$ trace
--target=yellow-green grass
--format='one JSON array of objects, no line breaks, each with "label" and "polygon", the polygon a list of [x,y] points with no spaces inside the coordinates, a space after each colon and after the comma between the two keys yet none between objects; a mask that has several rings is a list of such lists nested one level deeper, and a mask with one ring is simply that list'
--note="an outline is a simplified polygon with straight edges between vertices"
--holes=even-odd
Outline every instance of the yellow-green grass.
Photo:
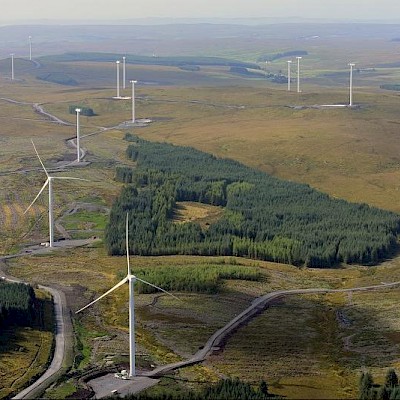
[{"label": "yellow-green grass", "polygon": [[68,396],[73,394],[76,392],[77,388],[76,384],[71,380],[70,380],[66,382],[65,382],[58,386],[49,389],[45,392],[44,397],[47,399],[64,399]]},{"label": "yellow-green grass", "polygon": [[177,202],[174,210],[173,221],[176,223],[183,223],[190,222],[199,223],[202,228],[206,227],[217,220],[221,217],[223,212],[223,208],[206,204],[199,203],[193,202]]},{"label": "yellow-green grass", "polygon": [[2,328],[0,346],[0,398],[6,397],[13,393],[16,393],[28,384],[31,379],[44,372],[51,355],[53,340],[53,326],[52,307],[49,296],[46,292],[36,291],[37,298],[42,299],[43,309],[43,324],[36,325],[32,328],[28,327],[18,327]]},{"label": "yellow-green grass", "polygon": [[191,389],[197,390],[209,385],[217,382],[223,377],[220,375],[213,369],[208,366],[200,365],[196,365],[175,371],[172,376],[162,377],[157,385],[145,391],[149,396],[161,396],[167,393],[179,394],[184,396],[187,392],[188,388]]},{"label": "yellow-green grass", "polygon": [[[24,214],[25,210],[41,188],[45,179],[40,172],[32,172],[26,177],[19,175],[15,177],[0,177],[0,182],[9,182],[8,193],[3,192],[4,198],[1,199],[0,216],[2,223],[0,227],[0,234],[4,239],[0,246],[0,250],[6,254],[14,245],[47,240],[48,236],[48,219],[47,215],[48,203],[47,189],[38,200],[36,204],[28,213]],[[66,211],[72,207],[75,202],[83,201],[88,198],[104,199],[109,207],[120,190],[121,185],[113,182],[114,170],[105,167],[91,170],[77,170],[69,171],[67,175],[88,179],[88,182],[67,182],[63,184],[59,181],[54,181],[54,209],[56,218],[62,217]],[[104,216],[98,229],[103,230],[105,222]],[[64,172],[61,176],[66,176]],[[60,235],[56,231],[56,236]]]},{"label": "yellow-green grass", "polygon": [[1,370],[1,380],[0,395],[2,398],[14,392],[16,392],[29,382],[31,378],[35,376],[40,372],[44,372],[44,368],[48,360],[50,353],[52,341],[52,333],[28,328],[21,328],[16,330],[12,329],[12,331],[4,330],[1,335],[10,343],[7,350],[0,352]]},{"label": "yellow-green grass", "polygon": [[73,214],[65,216],[62,220],[63,227],[68,231],[73,230],[75,234],[81,232],[89,236],[103,232],[108,221],[108,214],[99,212],[83,210],[80,210]]},{"label": "yellow-green grass", "polygon": [[[33,123],[28,127],[29,123],[25,121],[28,125],[21,130],[12,131],[17,128],[12,120],[4,126],[4,134],[1,139],[7,144],[4,148],[4,160],[0,159],[0,172],[5,172],[0,178],[1,187],[0,196],[1,203],[0,216],[2,223],[0,227],[0,234],[3,239],[0,247],[3,254],[10,251],[12,247],[22,241],[32,239],[42,241],[47,237],[47,217],[45,211],[47,207],[47,190],[43,193],[36,206],[24,217],[23,213],[40,189],[45,180],[45,175],[35,154],[29,139],[33,137],[36,145],[46,166],[50,169],[63,154],[68,153],[73,154],[73,150],[67,150],[63,141],[67,137],[73,136],[73,128],[60,127],[48,122]],[[100,147],[93,146],[98,154],[94,161],[93,167],[60,173],[61,176],[66,175],[89,179],[89,182],[84,184],[72,182],[67,182],[63,185],[57,181],[54,186],[55,200],[55,215],[60,217],[70,204],[83,198],[96,196],[104,200],[107,205],[111,205],[114,198],[119,192],[121,185],[113,181],[114,173],[114,165],[112,161],[112,155],[119,151],[123,159],[125,143],[121,139],[123,134],[119,132],[119,140],[114,139],[113,132],[103,133],[103,137],[111,136],[110,142],[91,139],[93,144],[98,143],[104,150],[104,154],[96,150]],[[29,171],[24,173],[8,173],[25,169]],[[18,110],[17,105],[11,105]],[[103,157],[104,162],[99,158]]]},{"label": "yellow-green grass", "polygon": [[357,382],[361,371],[367,368],[381,381],[389,367],[398,367],[397,355],[400,348],[399,341],[391,339],[391,335],[399,329],[399,321],[397,317],[393,318],[398,291],[389,290],[378,293],[350,295],[288,297],[282,302],[268,309],[259,317],[240,330],[228,340],[225,350],[219,355],[213,356],[210,361],[221,373],[255,382],[261,378],[270,383],[271,392],[293,398],[357,398]]}]

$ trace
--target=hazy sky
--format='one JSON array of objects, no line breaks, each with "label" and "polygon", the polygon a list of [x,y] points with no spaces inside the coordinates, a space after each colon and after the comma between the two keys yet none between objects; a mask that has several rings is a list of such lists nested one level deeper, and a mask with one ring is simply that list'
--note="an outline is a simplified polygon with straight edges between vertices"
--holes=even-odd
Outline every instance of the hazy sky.
[{"label": "hazy sky", "polygon": [[221,18],[242,17],[284,17],[329,18],[364,19],[400,19],[400,0],[394,0],[255,0],[147,0],[13,0],[9,1],[4,0],[1,8],[0,21],[50,19],[56,19],[60,20],[71,19],[107,19],[125,19],[155,17],[188,17],[192,18],[215,17]]}]

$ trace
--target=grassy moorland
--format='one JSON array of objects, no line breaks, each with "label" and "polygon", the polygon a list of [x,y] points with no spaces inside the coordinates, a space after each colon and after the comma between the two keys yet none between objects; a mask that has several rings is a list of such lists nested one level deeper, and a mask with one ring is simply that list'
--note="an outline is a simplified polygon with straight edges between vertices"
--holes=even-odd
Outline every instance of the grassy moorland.
[{"label": "grassy moorland", "polygon": [[[398,212],[399,196],[394,184],[397,178],[398,153],[396,105],[397,101],[396,93],[381,92],[377,97],[371,89],[363,88],[353,96],[356,103],[361,104],[361,108],[356,110],[338,109],[292,109],[285,106],[344,103],[348,100],[347,90],[325,89],[315,92],[312,87],[299,95],[277,88],[260,89],[239,87],[219,88],[157,88],[143,87],[138,90],[138,117],[150,117],[156,121],[145,130],[134,132],[151,140],[165,140],[176,144],[189,145],[220,156],[232,158],[280,177],[307,183],[336,197],[358,202],[363,202]],[[68,115],[67,98],[71,99],[71,104],[80,98],[100,115],[90,118],[83,118],[83,130],[89,133],[96,126],[112,126],[129,118],[130,102],[111,102],[105,98],[108,94],[98,90],[82,91],[77,97],[76,89],[56,88],[52,86],[53,93],[46,94],[46,108],[73,123],[74,115]],[[106,142],[98,143],[94,137],[87,139],[91,146],[102,146]],[[66,131],[73,136],[73,128],[57,128],[57,132]],[[28,89],[22,94],[13,97],[27,99]],[[123,146],[120,142],[116,156],[122,155]],[[17,114],[21,108],[11,104]],[[25,133],[28,128],[21,127],[18,132]],[[15,144],[25,149],[15,138]],[[28,142],[25,150],[31,151]],[[38,98],[31,93],[30,98]],[[110,90],[108,96],[115,94]],[[105,156],[104,151],[99,156]]]},{"label": "grassy moorland", "polygon": [[44,372],[49,362],[52,350],[53,342],[53,309],[51,301],[47,293],[37,290],[36,296],[40,305],[40,317],[29,327],[15,327],[9,328],[3,327],[1,332],[0,341],[0,397],[4,398],[16,393],[28,385],[30,381],[40,374]]},{"label": "grassy moorland", "polygon": [[[360,109],[295,109],[287,106],[345,103],[348,97],[344,78],[331,78],[335,87],[318,87],[318,74],[330,70],[323,58],[329,53],[315,49],[311,57],[320,62],[317,73],[305,68],[306,80],[301,94],[286,92],[284,87],[257,80],[245,80],[228,74],[226,68],[203,68],[199,80],[201,85],[189,86],[200,75],[170,67],[128,66],[128,72],[143,81],[164,82],[165,86],[142,85],[137,88],[137,114],[154,120],[148,127],[133,129],[134,133],[146,139],[190,146],[224,157],[228,157],[279,177],[308,184],[335,197],[366,203],[396,212],[400,212],[398,116],[398,94],[377,89],[382,81],[396,82],[398,70],[374,72],[363,86],[363,75],[357,76],[354,99]],[[209,381],[222,374],[258,381],[262,377],[272,384],[271,391],[290,397],[355,397],[359,371],[368,366],[379,379],[390,365],[398,368],[399,320],[394,308],[398,298],[398,289],[388,291],[332,296],[307,296],[288,298],[272,307],[228,340],[226,350],[216,355],[202,368],[181,371],[178,376],[189,379]],[[239,259],[172,257],[134,257],[133,268],[206,268],[208,264],[260,268],[265,277],[263,281],[225,280],[218,294],[180,293],[181,303],[153,294],[139,294],[138,299],[138,336],[140,366],[173,361],[194,353],[214,331],[257,296],[279,288],[310,287],[348,287],[400,280],[400,260],[396,258],[374,267],[348,267],[332,270],[304,270],[285,265]],[[81,118],[83,134],[89,134],[104,126],[115,128],[82,139],[92,165],[81,169],[70,169],[67,174],[91,180],[77,187],[74,183],[56,189],[56,213],[59,218],[76,202],[110,206],[123,185],[114,180],[116,165],[133,165],[125,156],[126,143],[122,140],[126,131],[117,126],[130,118],[130,101],[111,101],[114,64],[76,62],[56,66],[79,82],[81,86],[69,87],[36,80],[28,69],[21,82],[11,83],[4,78],[0,80],[2,97],[33,103],[43,103],[45,109],[74,124],[75,116],[68,114],[68,104],[81,103],[92,107],[98,116]],[[23,216],[23,211],[44,183],[44,177],[29,141],[33,137],[46,165],[57,165],[57,160],[74,151],[66,147],[64,140],[75,135],[75,126],[65,127],[47,122],[29,106],[1,102],[0,202],[1,206],[1,251],[7,253],[21,242],[41,241],[47,236],[46,197],[41,200],[31,216]],[[102,247],[64,251],[50,256],[30,257],[9,262],[10,273],[25,279],[63,285],[73,311],[116,282],[125,267],[125,259],[107,257]],[[105,363],[110,360],[126,362],[127,334],[127,290],[122,289],[80,318],[76,330],[81,342],[82,358],[76,368]],[[65,220],[68,229],[76,234],[89,229],[103,230],[104,212],[82,210]],[[174,218],[181,220],[218,218],[218,210],[200,210],[185,203]],[[393,61],[388,44],[379,50],[386,62]],[[256,353],[245,344],[257,342]],[[25,173],[13,172],[33,168],[39,170]],[[279,68],[280,64],[276,60],[271,68]],[[341,62],[331,67],[341,69]],[[0,71],[9,67],[0,64]]]},{"label": "grassy moorland", "polygon": [[[214,356],[205,365],[225,375],[237,376],[255,383],[263,377],[272,385],[273,392],[299,398],[344,397],[353,398],[356,393],[357,377],[362,367],[368,367],[379,378],[383,377],[388,366],[398,367],[397,356],[400,344],[398,336],[399,322],[396,312],[397,288],[370,293],[291,297],[277,303],[245,327],[241,328],[228,340],[225,350]],[[259,271],[263,277],[262,281],[226,280],[216,294],[208,294],[176,292],[182,301],[177,301],[166,296],[155,294],[139,294],[137,298],[139,365],[145,365],[171,362],[194,353],[212,333],[245,307],[256,296],[281,288],[318,287],[345,288],[400,279],[398,259],[376,267],[355,267],[339,270],[305,270],[279,264],[229,258],[215,258],[172,256],[168,257],[132,257],[133,270],[140,276],[145,276],[146,271],[163,270],[171,267],[177,270],[191,268],[202,270],[210,264]],[[71,309],[77,309],[92,298],[93,293],[102,293],[124,273],[125,261],[122,257],[108,257],[98,249],[68,250],[53,256],[29,257],[10,263],[10,272],[29,280],[39,279],[48,284],[61,282],[69,288]],[[118,357],[118,353],[125,353],[127,325],[127,288],[122,288],[97,306],[78,318],[84,329],[79,329],[85,357],[81,366],[97,364],[103,365],[110,360],[127,362]],[[179,375],[186,379],[193,373],[182,370]],[[202,369],[190,379],[196,379],[207,371]]]}]

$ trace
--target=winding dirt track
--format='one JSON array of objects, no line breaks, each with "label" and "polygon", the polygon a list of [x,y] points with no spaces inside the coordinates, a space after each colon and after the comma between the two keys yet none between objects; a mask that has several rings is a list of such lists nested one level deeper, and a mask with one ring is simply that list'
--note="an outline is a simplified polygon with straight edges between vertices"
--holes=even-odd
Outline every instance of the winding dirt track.
[{"label": "winding dirt track", "polygon": [[156,379],[174,370],[182,368],[203,362],[213,351],[220,348],[223,344],[226,337],[241,326],[246,323],[276,300],[288,296],[306,294],[316,294],[356,292],[382,290],[395,287],[400,286],[400,282],[388,283],[364,287],[358,287],[346,289],[332,289],[320,288],[302,289],[282,290],[269,293],[254,300],[250,306],[217,331],[209,338],[204,347],[191,357],[186,360],[158,367],[152,371],[144,372],[140,374],[132,380],[122,381],[114,378],[112,374],[88,382],[95,392],[96,398],[103,398],[111,395],[110,388],[117,389],[120,395],[134,394],[153,386],[157,383]]},{"label": "winding dirt track", "polygon": [[159,367],[152,371],[143,375],[150,377],[158,377],[170,371],[204,361],[213,351],[213,349],[217,348],[222,345],[225,338],[233,331],[248,321],[271,304],[275,300],[291,295],[312,294],[321,293],[319,294],[336,293],[357,292],[379,290],[400,286],[400,280],[399,282],[389,283],[364,287],[360,287],[345,289],[331,289],[321,288],[301,289],[283,290],[269,293],[254,300],[250,306],[234,318],[223,327],[214,333],[209,339],[202,349],[200,349],[197,353],[187,360]]}]

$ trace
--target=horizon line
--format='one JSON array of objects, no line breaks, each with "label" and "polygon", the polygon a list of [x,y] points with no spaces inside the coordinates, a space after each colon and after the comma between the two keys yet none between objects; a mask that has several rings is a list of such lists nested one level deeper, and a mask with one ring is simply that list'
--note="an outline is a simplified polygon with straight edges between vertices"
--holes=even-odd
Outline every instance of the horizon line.
[{"label": "horizon line", "polygon": [[234,22],[245,25],[253,23],[275,24],[296,23],[302,24],[323,22],[326,23],[358,23],[381,24],[400,24],[400,18],[393,19],[393,17],[383,18],[339,18],[317,17],[300,17],[296,16],[284,17],[171,17],[147,17],[125,18],[86,18],[78,19],[74,18],[68,19],[46,18],[36,19],[0,19],[0,26],[29,25],[81,25],[85,24],[92,25],[136,24],[147,24],[151,25],[153,23],[160,24],[189,23],[220,23],[225,24],[230,22]]}]

